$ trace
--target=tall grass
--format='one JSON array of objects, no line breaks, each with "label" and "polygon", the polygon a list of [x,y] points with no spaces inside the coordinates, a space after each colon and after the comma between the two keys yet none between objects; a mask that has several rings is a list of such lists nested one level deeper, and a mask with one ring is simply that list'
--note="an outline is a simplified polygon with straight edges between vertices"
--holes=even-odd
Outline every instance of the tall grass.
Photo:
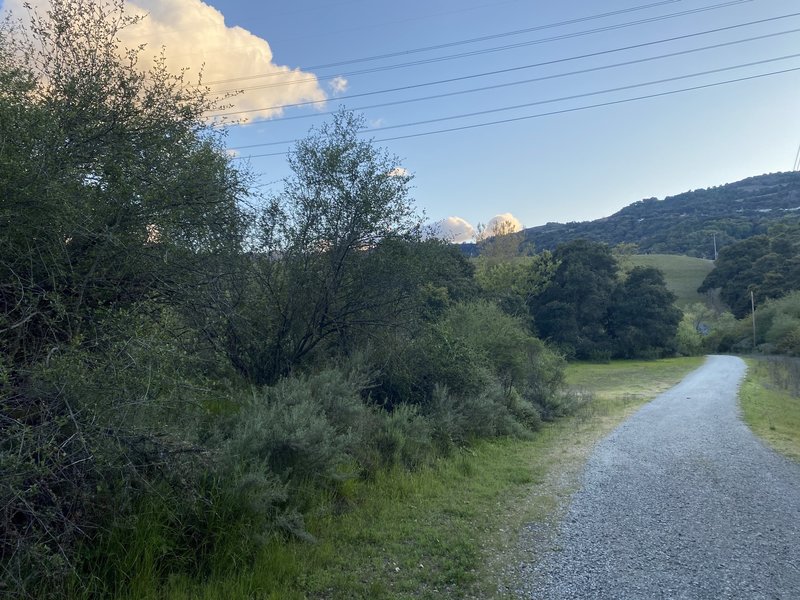
[{"label": "tall grass", "polygon": [[800,359],[788,357],[769,357],[757,359],[747,359],[748,373],[740,391],[739,399],[743,418],[753,431],[774,449],[791,458],[800,461]]}]

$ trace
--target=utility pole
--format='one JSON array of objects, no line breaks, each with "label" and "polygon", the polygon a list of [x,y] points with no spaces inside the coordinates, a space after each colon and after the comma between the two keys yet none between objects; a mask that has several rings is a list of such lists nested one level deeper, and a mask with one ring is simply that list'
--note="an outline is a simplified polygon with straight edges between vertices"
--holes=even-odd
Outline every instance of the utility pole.
[{"label": "utility pole", "polygon": [[755,352],[756,346],[756,326],[755,315],[754,298],[754,294],[752,290],[750,291],[751,301],[752,324],[753,328],[753,352]]},{"label": "utility pole", "polygon": [[714,231],[713,235],[714,251],[714,260],[716,263],[717,257],[717,251],[716,238],[716,234]]}]

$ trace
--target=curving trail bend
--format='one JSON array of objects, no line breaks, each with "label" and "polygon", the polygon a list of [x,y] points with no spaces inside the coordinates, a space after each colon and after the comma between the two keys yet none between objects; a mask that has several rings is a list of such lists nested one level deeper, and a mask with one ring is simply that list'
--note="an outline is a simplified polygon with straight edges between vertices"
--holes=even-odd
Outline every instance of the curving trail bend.
[{"label": "curving trail bend", "polygon": [[588,463],[580,490],[576,493],[549,551],[537,564],[527,566],[528,575],[517,591],[520,598],[551,599],[800,599],[800,467],[766,448],[739,419],[736,398],[738,387],[747,367],[736,357],[711,356],[705,365],[636,413],[596,447]]}]

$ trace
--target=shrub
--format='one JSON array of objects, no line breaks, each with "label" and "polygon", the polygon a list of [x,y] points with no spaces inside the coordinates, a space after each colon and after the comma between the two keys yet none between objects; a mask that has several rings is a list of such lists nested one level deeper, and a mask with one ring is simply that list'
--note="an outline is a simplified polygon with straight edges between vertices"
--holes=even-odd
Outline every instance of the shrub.
[{"label": "shrub", "polygon": [[258,468],[265,466],[286,481],[314,480],[321,484],[349,475],[342,470],[352,461],[354,452],[365,442],[364,430],[368,423],[369,408],[362,403],[361,394],[363,383],[350,377],[338,369],[331,368],[309,376],[288,378],[255,394],[244,402],[234,420],[224,452],[232,464],[244,464]]},{"label": "shrub", "polygon": [[435,453],[433,444],[432,429],[429,420],[420,414],[418,406],[407,404],[398,404],[391,413],[382,413],[381,426],[372,443],[380,456],[383,466],[391,467],[398,464],[411,469],[421,466],[432,459]]}]

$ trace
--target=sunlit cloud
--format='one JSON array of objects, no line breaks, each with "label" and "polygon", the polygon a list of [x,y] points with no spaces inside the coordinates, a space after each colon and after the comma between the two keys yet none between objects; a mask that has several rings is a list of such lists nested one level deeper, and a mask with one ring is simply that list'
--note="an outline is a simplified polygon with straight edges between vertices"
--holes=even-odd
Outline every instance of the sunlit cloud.
[{"label": "sunlit cloud", "polygon": [[461,243],[471,241],[475,238],[475,228],[462,217],[452,216],[434,223],[429,228],[429,236],[456,243]]},{"label": "sunlit cloud", "polygon": [[349,84],[348,80],[345,77],[338,76],[329,81],[328,85],[331,90],[332,94],[336,95],[341,94],[347,91]]},{"label": "sunlit cloud", "polygon": [[504,213],[493,216],[486,224],[486,230],[490,236],[499,233],[506,234],[521,231],[523,226],[520,220],[510,213]]},{"label": "sunlit cloud", "polygon": [[[187,68],[187,82],[194,83],[202,71],[203,82],[211,88],[213,94],[220,95],[238,90],[245,90],[225,103],[233,105],[223,112],[247,111],[231,117],[246,120],[269,118],[282,115],[281,105],[312,101],[325,101],[326,95],[314,74],[274,63],[272,50],[268,42],[241,27],[226,25],[223,13],[200,0],[127,0],[124,7],[129,14],[145,16],[142,21],[122,32],[121,39],[124,46],[131,48],[147,44],[139,59],[140,68],[147,69],[165,47],[167,69],[175,75]],[[25,20],[27,15],[23,0],[5,0],[3,9]],[[45,15],[49,6],[48,0],[28,0],[40,15]],[[333,87],[347,86],[344,80]]]},{"label": "sunlit cloud", "polygon": [[391,177],[410,177],[410,172],[403,167],[396,167],[390,171],[389,171],[388,175]]}]

